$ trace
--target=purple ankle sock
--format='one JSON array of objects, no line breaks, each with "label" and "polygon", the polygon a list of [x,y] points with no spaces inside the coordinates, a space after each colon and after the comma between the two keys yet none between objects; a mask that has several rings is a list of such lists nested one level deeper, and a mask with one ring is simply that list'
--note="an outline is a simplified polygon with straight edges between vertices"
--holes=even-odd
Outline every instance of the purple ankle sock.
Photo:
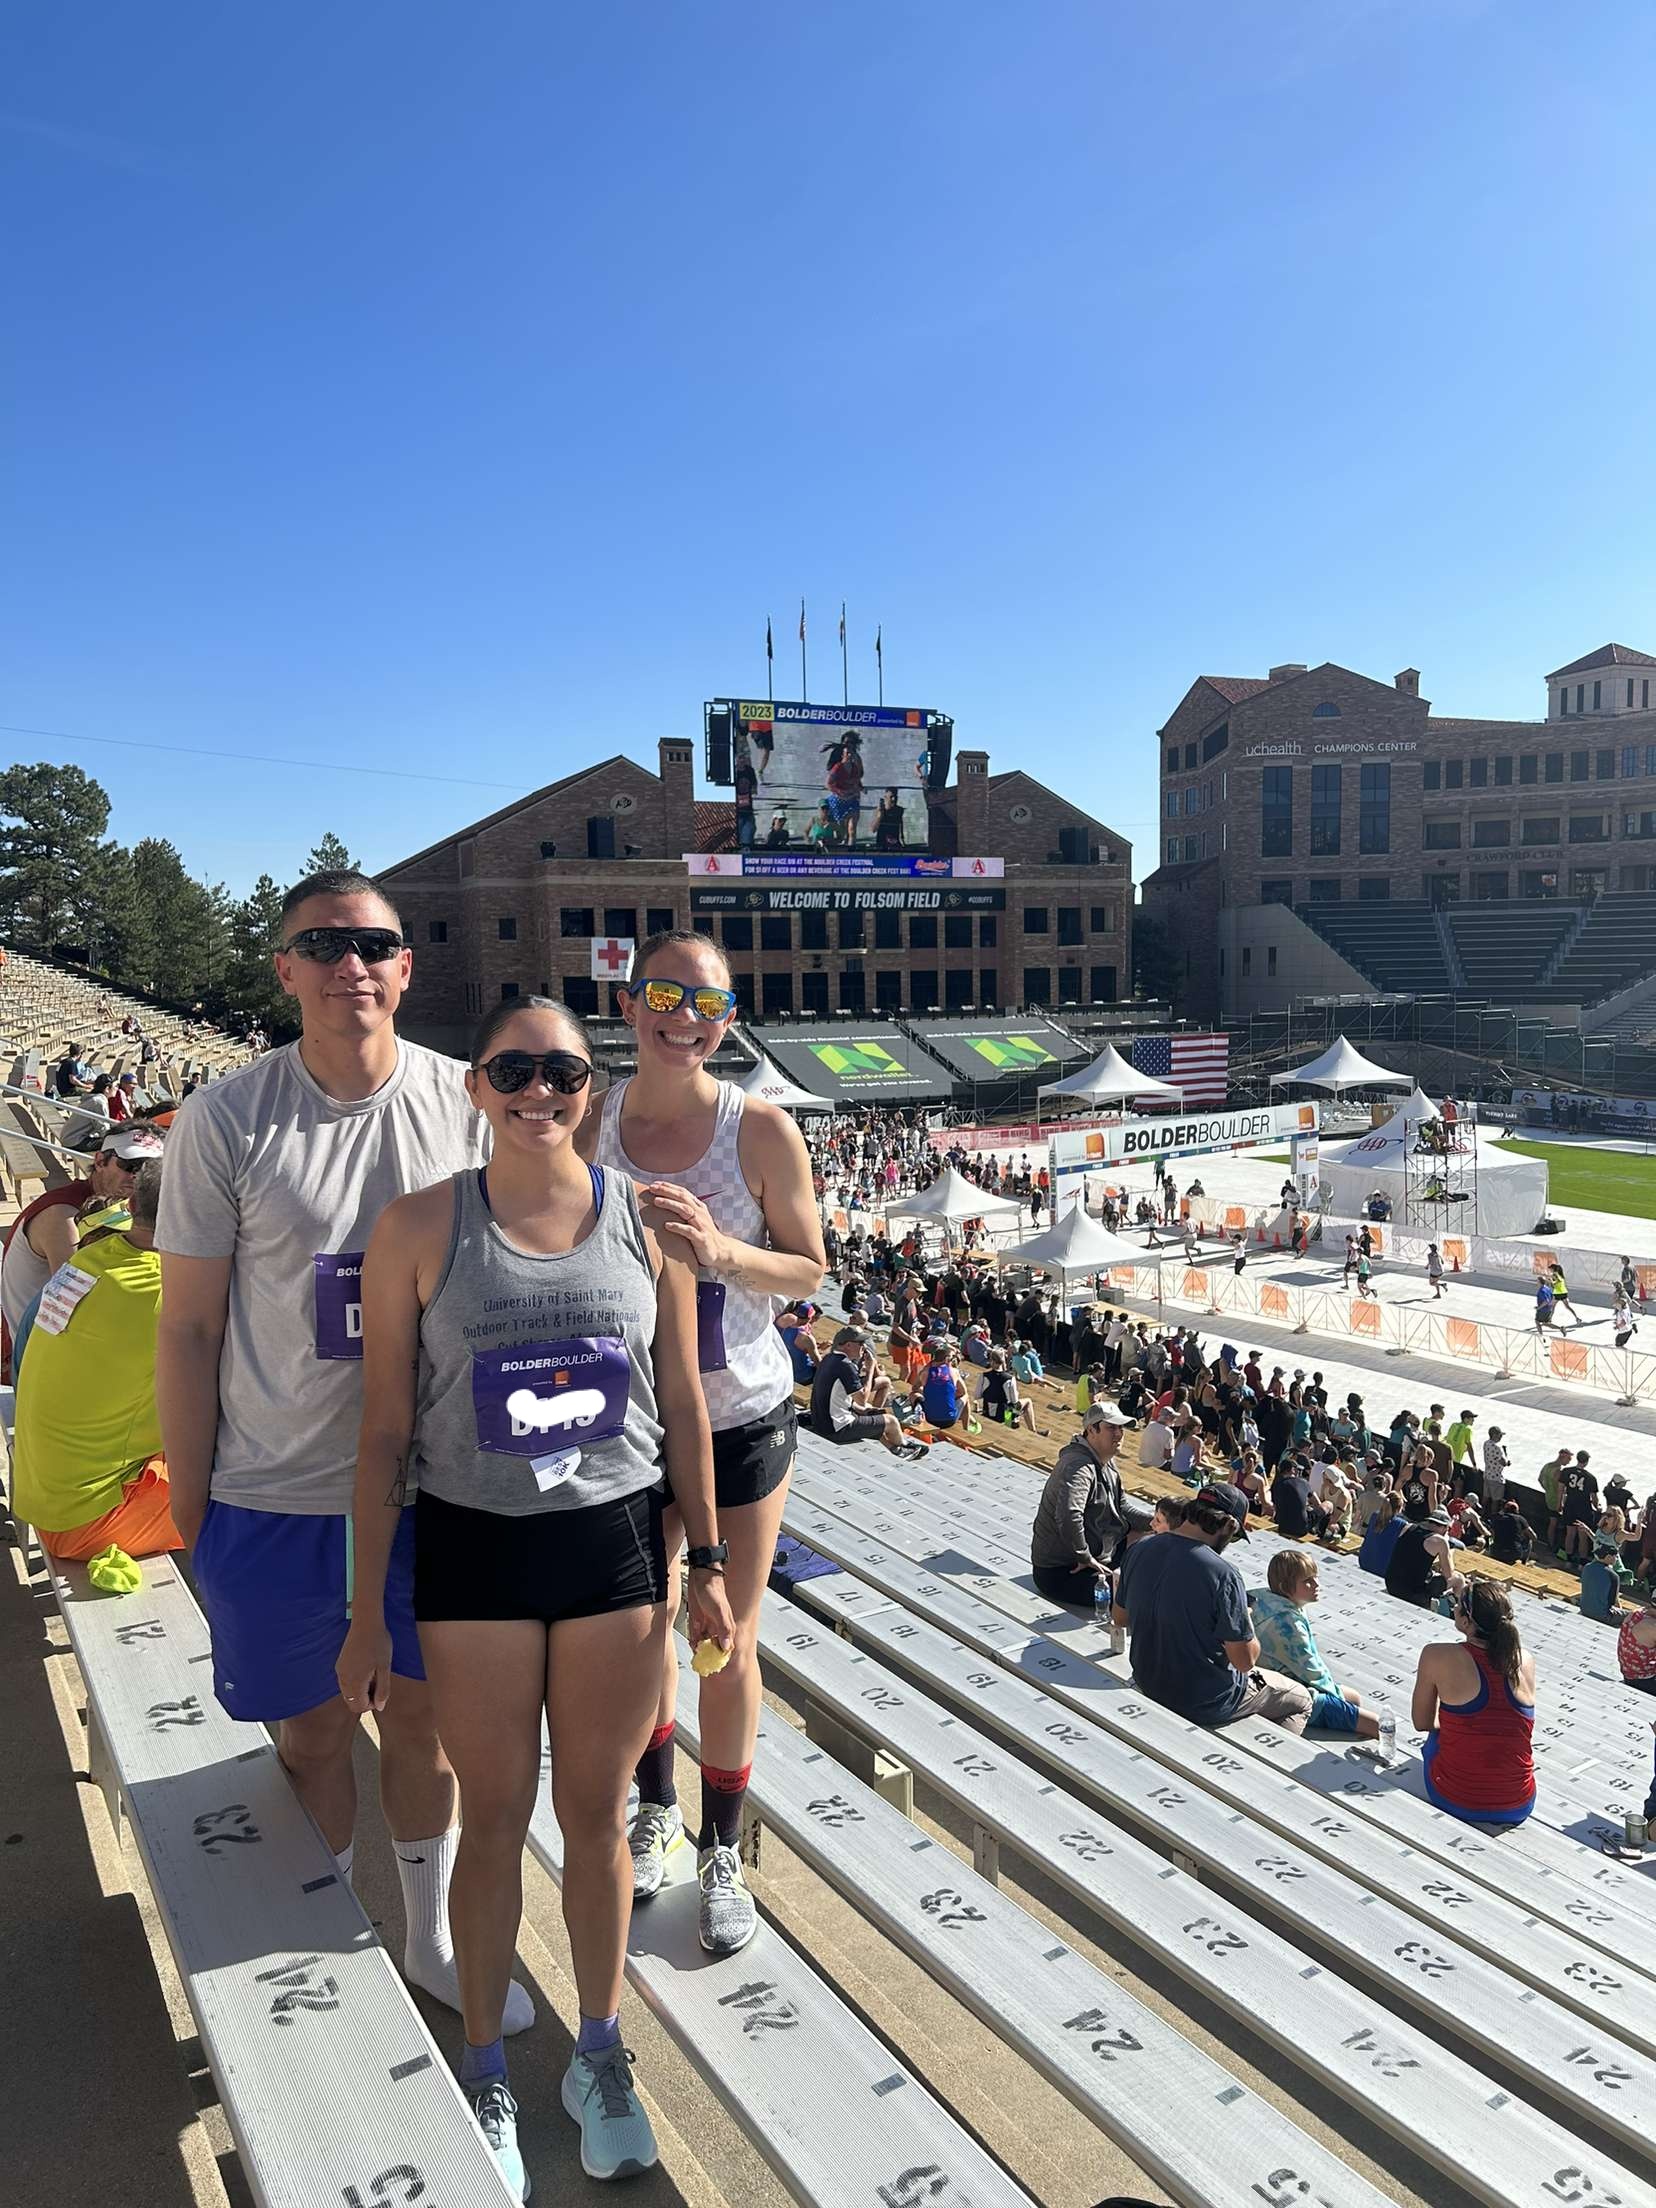
[{"label": "purple ankle sock", "polygon": [[620,2038],[618,2015],[601,2018],[592,2018],[583,2014],[580,2019],[579,2033],[575,2051],[579,2055],[598,2055],[619,2044]]}]

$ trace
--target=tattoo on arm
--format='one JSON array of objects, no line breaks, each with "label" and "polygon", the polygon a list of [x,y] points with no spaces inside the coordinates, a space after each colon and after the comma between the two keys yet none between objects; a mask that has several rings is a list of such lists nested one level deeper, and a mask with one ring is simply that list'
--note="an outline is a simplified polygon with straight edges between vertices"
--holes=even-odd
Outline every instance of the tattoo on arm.
[{"label": "tattoo on arm", "polygon": [[405,1455],[399,1454],[396,1460],[393,1481],[386,1499],[386,1507],[400,1509],[407,1506],[407,1464]]}]

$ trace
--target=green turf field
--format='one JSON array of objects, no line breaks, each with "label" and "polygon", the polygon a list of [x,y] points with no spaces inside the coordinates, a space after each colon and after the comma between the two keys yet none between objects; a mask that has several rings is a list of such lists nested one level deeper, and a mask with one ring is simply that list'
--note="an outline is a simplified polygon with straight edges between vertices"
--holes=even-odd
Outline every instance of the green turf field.
[{"label": "green turf field", "polygon": [[1598,1150],[1583,1146],[1547,1144],[1523,1140],[1503,1140],[1501,1149],[1546,1160],[1549,1166],[1549,1203],[1564,1212],[1573,1204],[1591,1209],[1619,1212],[1638,1217],[1656,1218],[1656,1156]]}]

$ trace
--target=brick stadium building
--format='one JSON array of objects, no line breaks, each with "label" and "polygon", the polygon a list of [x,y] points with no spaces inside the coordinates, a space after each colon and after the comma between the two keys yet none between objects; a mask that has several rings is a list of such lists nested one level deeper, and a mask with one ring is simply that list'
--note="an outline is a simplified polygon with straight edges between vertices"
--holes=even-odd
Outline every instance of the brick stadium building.
[{"label": "brick stadium building", "polygon": [[641,937],[668,925],[696,925],[726,948],[744,1010],[760,1017],[1111,1004],[1130,990],[1131,846],[1104,824],[1020,770],[991,774],[985,751],[958,752],[955,783],[931,798],[931,849],[940,856],[1000,857],[1005,877],[969,887],[949,880],[882,885],[864,877],[825,885],[854,891],[855,910],[781,909],[780,884],[692,878],[684,854],[735,853],[734,804],[697,799],[692,741],[662,739],[657,774],[620,755],[578,770],[381,872],[401,911],[416,956],[404,1027],[416,1040],[462,1050],[482,1009],[512,995],[550,994],[585,1012],[610,1012],[611,992],[592,976],[593,939]]},{"label": "brick stadium building", "polygon": [[1283,1008],[1301,996],[1390,991],[1526,1001],[1550,1009],[1604,1000],[1649,972],[1656,866],[1656,657],[1611,644],[1548,675],[1546,718],[1532,722],[1436,717],[1410,668],[1385,684],[1334,664],[1275,666],[1264,679],[1199,677],[1159,733],[1162,861],[1143,886],[1143,912],[1166,925],[1181,981],[1176,1007],[1186,1018],[1235,1018]]}]

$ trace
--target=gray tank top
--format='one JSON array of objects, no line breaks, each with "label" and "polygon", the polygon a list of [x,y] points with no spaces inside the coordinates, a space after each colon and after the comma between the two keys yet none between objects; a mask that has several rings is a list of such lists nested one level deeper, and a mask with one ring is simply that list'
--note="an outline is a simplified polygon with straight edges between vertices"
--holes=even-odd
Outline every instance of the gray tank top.
[{"label": "gray tank top", "polygon": [[454,1176],[454,1221],[443,1271],[420,1325],[421,1355],[411,1483],[450,1503],[513,1517],[615,1501],[660,1483],[663,1473],[663,1431],[657,1411],[651,1347],[656,1325],[656,1289],[634,1189],[625,1175],[592,1169],[598,1220],[588,1238],[567,1253],[537,1256],[514,1247],[489,1214],[478,1171]]}]

